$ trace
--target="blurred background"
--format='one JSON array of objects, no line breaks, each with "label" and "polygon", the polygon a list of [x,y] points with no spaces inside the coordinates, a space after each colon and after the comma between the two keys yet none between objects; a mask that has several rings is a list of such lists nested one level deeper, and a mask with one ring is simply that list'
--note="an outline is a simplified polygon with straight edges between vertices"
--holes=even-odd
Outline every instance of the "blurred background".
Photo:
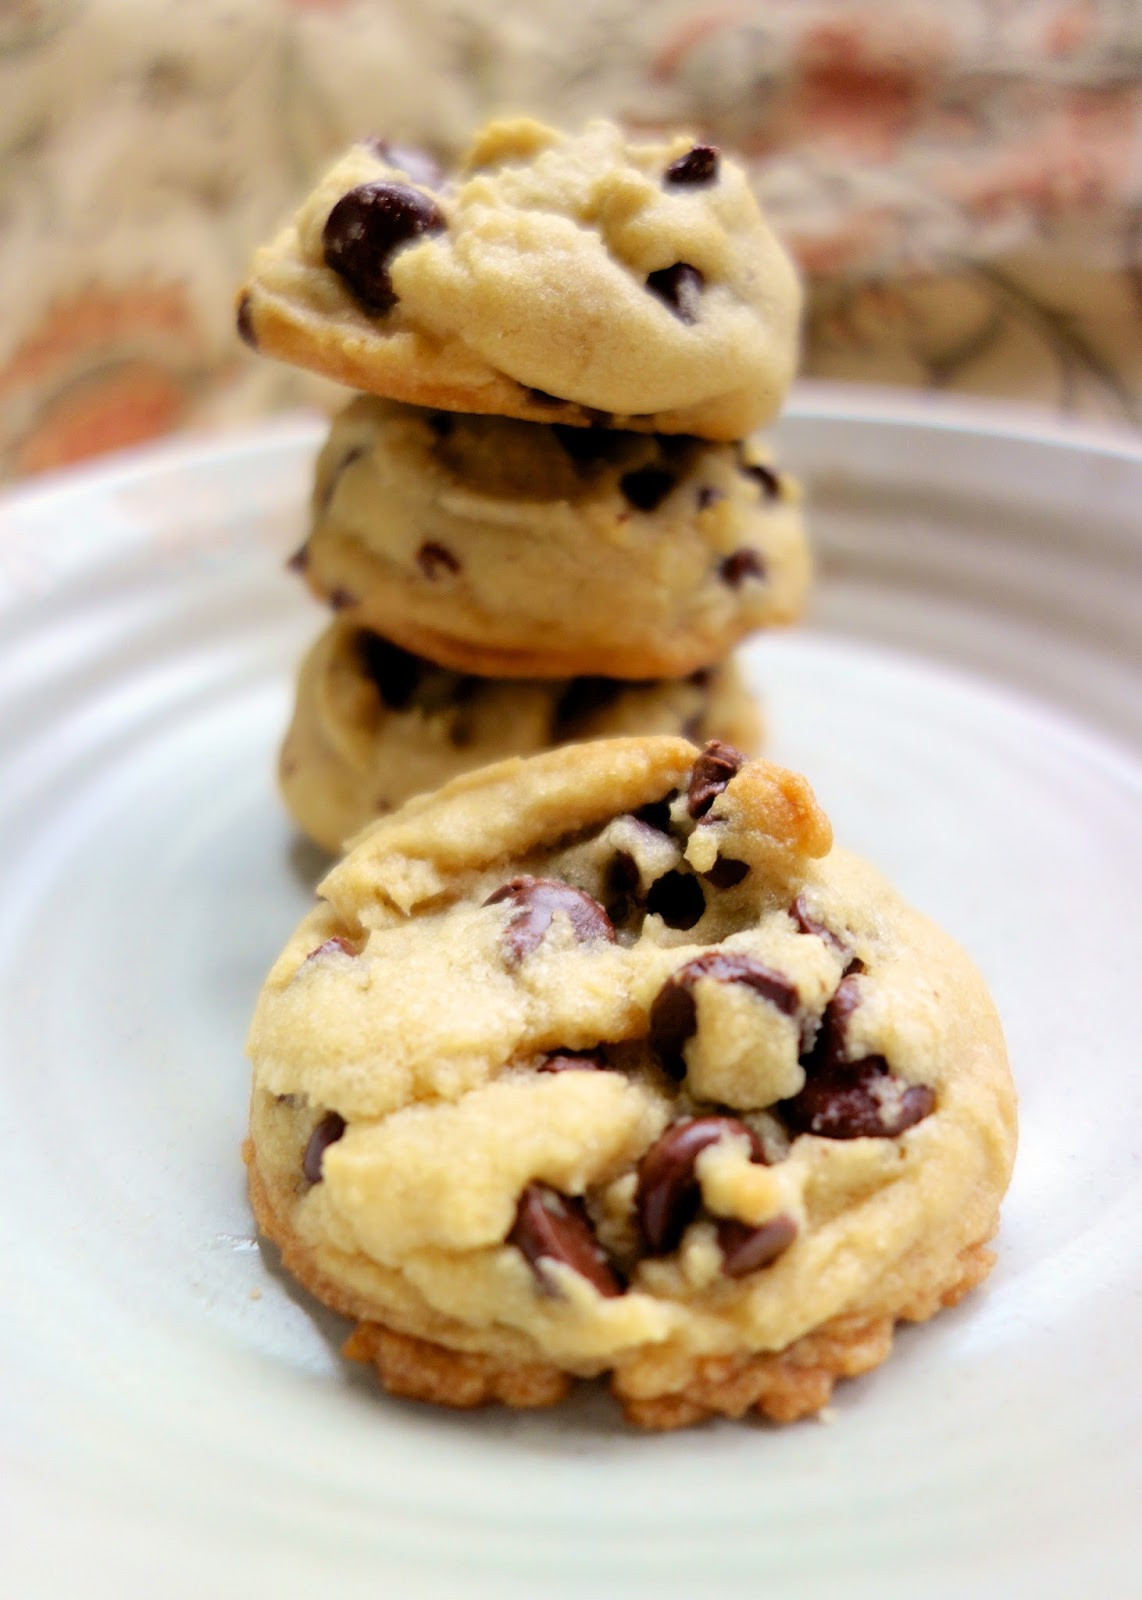
[{"label": "blurred background", "polygon": [[1005,397],[1138,426],[1142,410],[1142,0],[495,0],[0,0],[0,477],[12,479],[187,427],[204,428],[335,397],[315,379],[254,357],[233,336],[233,296],[253,247],[282,219],[325,163],[355,136],[375,132],[454,156],[473,127],[499,110],[528,110],[565,127],[602,112],[641,132],[681,126],[745,157],[770,215],[800,263],[809,287],[803,370],[809,375]]}]

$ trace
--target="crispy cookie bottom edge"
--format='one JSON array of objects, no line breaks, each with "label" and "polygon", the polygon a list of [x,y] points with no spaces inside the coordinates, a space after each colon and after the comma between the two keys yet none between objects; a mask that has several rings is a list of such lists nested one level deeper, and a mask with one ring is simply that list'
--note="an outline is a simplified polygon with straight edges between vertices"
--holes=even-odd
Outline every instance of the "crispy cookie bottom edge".
[{"label": "crispy cookie bottom edge", "polygon": [[[699,1359],[694,1378],[676,1392],[647,1397],[623,1394],[621,1372],[612,1373],[611,1387],[627,1421],[643,1429],[665,1431],[688,1427],[720,1415],[738,1420],[752,1410],[773,1423],[788,1423],[816,1414],[828,1404],[837,1381],[862,1375],[881,1364],[891,1353],[896,1321],[923,1321],[956,1304],[988,1276],[997,1259],[989,1244],[992,1232],[959,1252],[948,1280],[889,1315],[842,1314],[806,1334],[781,1351]],[[315,1298],[358,1323],[341,1350],[345,1358],[373,1365],[382,1386],[392,1395],[464,1410],[496,1403],[522,1409],[550,1407],[565,1399],[579,1379],[545,1362],[505,1362],[481,1353],[456,1350],[361,1316],[342,1291],[314,1262],[311,1253],[273,1209],[248,1139],[243,1145],[251,1205],[260,1231],[278,1247],[285,1267]]]}]

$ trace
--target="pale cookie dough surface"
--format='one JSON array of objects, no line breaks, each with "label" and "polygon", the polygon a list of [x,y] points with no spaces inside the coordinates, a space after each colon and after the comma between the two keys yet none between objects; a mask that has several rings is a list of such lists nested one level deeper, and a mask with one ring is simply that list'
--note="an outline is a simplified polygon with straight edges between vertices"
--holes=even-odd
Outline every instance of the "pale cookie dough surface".
[{"label": "pale cookie dough surface", "polygon": [[630,678],[681,676],[722,658],[738,639],[756,628],[794,621],[803,609],[811,573],[797,485],[773,467],[759,443],[713,444],[682,436],[565,428],[503,419],[434,412],[373,399],[357,399],[337,418],[316,469],[311,535],[296,560],[316,594],[399,644],[457,670],[490,676],[561,677],[585,674]]},{"label": "pale cookie dough surface", "polygon": [[604,736],[640,733],[679,733],[700,743],[716,736],[752,753],[761,742],[758,707],[733,662],[680,679],[634,683],[599,677],[536,680],[479,678],[455,673],[403,650],[341,616],[320,635],[301,665],[293,717],[282,747],[278,774],[286,806],[302,830],[327,850],[337,851],[370,820],[395,810],[408,799],[475,767],[513,755],[531,755],[559,744]]},{"label": "pale cookie dough surface", "polygon": [[658,1428],[755,1406],[782,1420],[820,1407],[837,1377],[865,1370],[888,1354],[895,1319],[928,1317],[981,1279],[1015,1151],[1015,1103],[999,1021],[979,974],[956,945],[902,900],[873,868],[838,848],[805,780],[768,764],[665,737],[600,741],[482,768],[369,828],[320,886],[321,902],[296,931],[268,978],[252,1026],[251,1194],[259,1220],[301,1282],[362,1325],[348,1352],[373,1361],[392,1389],[453,1403],[551,1404],[571,1377],[607,1373],[631,1420]]},{"label": "pale cookie dough surface", "polygon": [[455,176],[445,180],[422,155],[372,141],[353,146],[327,173],[287,227],[257,254],[239,301],[239,330],[255,348],[370,393],[427,406],[581,425],[592,421],[728,440],[741,437],[775,417],[796,367],[801,299],[795,270],[762,215],[740,166],[681,135],[662,144],[629,144],[617,127],[599,120],[570,138],[525,118],[491,124],[478,135]]}]

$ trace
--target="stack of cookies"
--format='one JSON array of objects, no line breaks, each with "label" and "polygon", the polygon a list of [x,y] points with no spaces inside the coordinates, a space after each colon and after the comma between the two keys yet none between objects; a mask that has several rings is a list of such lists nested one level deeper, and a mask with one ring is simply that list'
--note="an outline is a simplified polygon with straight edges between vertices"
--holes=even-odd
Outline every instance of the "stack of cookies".
[{"label": "stack of cookies", "polygon": [[266,980],[249,1037],[255,1077],[246,1158],[256,1219],[297,1280],[356,1324],[344,1353],[372,1364],[391,1392],[455,1406],[554,1404],[582,1378],[606,1377],[631,1422],[662,1429],[754,1411],[783,1422],[821,1410],[836,1384],[885,1360],[899,1320],[923,1321],[982,1281],[1015,1148],[1015,1106],[1001,1030],[980,975],[947,937],[906,905],[879,874],[839,848],[806,780],[731,748],[751,743],[751,705],[727,658],[744,632],[796,617],[809,576],[795,493],[750,435],[775,415],[794,367],[798,297],[794,276],[735,166],[689,140],[632,148],[606,123],[569,140],[527,121],[489,128],[450,185],[411,152],[365,144],[349,153],[256,264],[238,315],[252,343],[365,390],[337,420],[318,467],[311,533],[296,563],[337,616],[306,662],[282,768],[287,801],[303,828],[334,848],[371,816],[448,780],[365,830],[333,869]]},{"label": "stack of cookies", "polygon": [[757,710],[729,655],[745,633],[797,619],[809,584],[809,561],[795,487],[751,434],[775,417],[795,368],[800,294],[792,266],[763,220],[742,172],[712,147],[685,140],[631,146],[606,122],[568,138],[527,119],[490,125],[450,181],[421,153],[374,141],[357,145],[332,168],[289,226],[259,254],[239,303],[239,330],[254,347],[362,390],[335,421],[317,467],[309,535],[293,564],[335,615],[304,661],[280,770],[285,802],[303,830],[330,849],[412,795],[489,761],[603,735],[651,733],[720,738],[746,751],[757,743]]}]

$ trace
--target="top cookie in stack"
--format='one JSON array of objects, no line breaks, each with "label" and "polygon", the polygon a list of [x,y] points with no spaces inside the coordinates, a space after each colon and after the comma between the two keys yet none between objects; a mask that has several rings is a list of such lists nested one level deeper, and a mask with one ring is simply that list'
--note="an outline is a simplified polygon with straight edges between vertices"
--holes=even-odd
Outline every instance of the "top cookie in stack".
[{"label": "top cookie in stack", "polygon": [[[425,154],[374,140],[355,145],[324,177],[290,224],[257,255],[238,304],[239,331],[254,347],[365,391],[336,421],[317,471],[310,535],[296,561],[316,595],[339,611],[337,647],[311,652],[280,770],[287,804],[305,831],[332,847],[375,815],[486,756],[486,737],[464,744],[457,708],[503,685],[494,754],[529,753],[565,739],[564,699],[655,706],[655,731],[699,732],[694,715],[663,728],[662,707],[687,704],[686,696],[656,693],[631,700],[628,689],[699,679],[702,736],[726,736],[716,708],[731,702],[738,743],[748,722],[727,655],[745,632],[798,617],[810,572],[796,489],[749,433],[776,415],[795,368],[800,294],[794,269],[762,217],[741,170],[712,147],[683,138],[636,146],[603,121],[570,138],[524,118],[490,125],[449,180]],[[528,683],[557,681],[548,728],[511,713]],[[409,763],[406,751],[422,742],[432,759]]]},{"label": "top cookie in stack", "polygon": [[594,122],[574,138],[522,119],[493,123],[475,141],[451,183],[422,154],[379,142],[357,144],[327,173],[289,226],[258,254],[239,306],[241,331],[260,350],[378,396],[445,410],[736,441],[775,418],[797,361],[800,291],[795,270],[762,216],[743,171],[713,148],[679,137],[662,144],[632,145],[611,123]]}]

